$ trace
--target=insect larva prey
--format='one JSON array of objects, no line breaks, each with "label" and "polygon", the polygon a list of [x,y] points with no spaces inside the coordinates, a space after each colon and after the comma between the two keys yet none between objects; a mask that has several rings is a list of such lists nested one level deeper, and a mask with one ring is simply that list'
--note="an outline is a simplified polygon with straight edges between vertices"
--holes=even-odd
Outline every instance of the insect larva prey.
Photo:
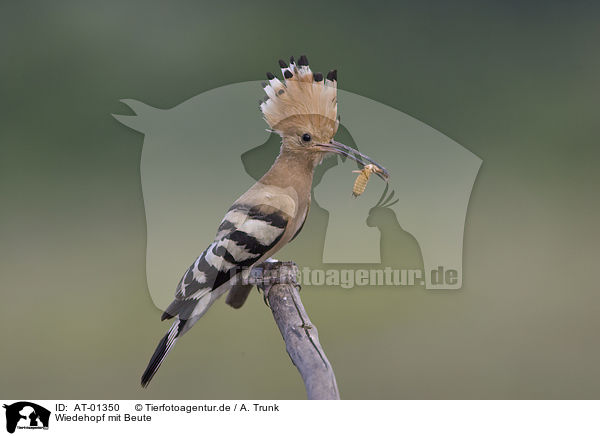
[{"label": "insect larva prey", "polygon": [[369,179],[372,173],[378,172],[381,170],[372,164],[368,164],[361,170],[352,171],[358,174],[354,184],[352,193],[355,198],[362,194],[365,190]]}]

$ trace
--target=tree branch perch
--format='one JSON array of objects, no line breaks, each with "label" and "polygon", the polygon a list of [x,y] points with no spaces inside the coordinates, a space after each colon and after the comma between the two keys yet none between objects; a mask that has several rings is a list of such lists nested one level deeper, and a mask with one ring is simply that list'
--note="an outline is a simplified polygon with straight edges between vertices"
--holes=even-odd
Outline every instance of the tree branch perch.
[{"label": "tree branch perch", "polygon": [[[319,341],[317,328],[311,322],[300,298],[299,291],[300,287],[296,280],[298,269],[296,264],[292,262],[268,261],[252,269],[250,282],[263,291],[276,323],[285,342],[288,354],[300,373],[305,385],[308,399],[340,399],[334,372]],[[228,296],[227,302],[235,307],[233,303],[239,301],[236,296],[247,296],[247,290],[240,288]]]}]

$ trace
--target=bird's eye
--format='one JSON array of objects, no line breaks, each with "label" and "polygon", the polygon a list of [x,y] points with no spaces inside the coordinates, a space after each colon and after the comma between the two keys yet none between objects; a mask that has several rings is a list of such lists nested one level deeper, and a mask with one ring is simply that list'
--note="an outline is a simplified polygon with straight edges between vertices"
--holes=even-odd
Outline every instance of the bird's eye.
[{"label": "bird's eye", "polygon": [[311,135],[308,133],[306,133],[302,135],[302,140],[305,142],[310,142],[311,140]]}]

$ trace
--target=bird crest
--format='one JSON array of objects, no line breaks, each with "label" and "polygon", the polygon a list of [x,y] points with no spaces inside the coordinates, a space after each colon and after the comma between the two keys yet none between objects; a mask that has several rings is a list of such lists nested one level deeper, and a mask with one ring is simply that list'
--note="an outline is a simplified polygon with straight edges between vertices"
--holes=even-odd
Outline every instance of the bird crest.
[{"label": "bird crest", "polygon": [[267,73],[268,82],[262,83],[267,97],[259,102],[261,111],[267,124],[277,133],[282,135],[291,128],[298,118],[303,119],[310,118],[312,124],[317,124],[317,128],[328,131],[332,138],[337,130],[339,123],[337,115],[337,70],[331,70],[325,78],[321,72],[313,73],[308,64],[307,58],[303,54],[297,62],[291,56],[289,65],[282,60],[278,60],[283,76],[283,81],[279,80],[273,73]]}]

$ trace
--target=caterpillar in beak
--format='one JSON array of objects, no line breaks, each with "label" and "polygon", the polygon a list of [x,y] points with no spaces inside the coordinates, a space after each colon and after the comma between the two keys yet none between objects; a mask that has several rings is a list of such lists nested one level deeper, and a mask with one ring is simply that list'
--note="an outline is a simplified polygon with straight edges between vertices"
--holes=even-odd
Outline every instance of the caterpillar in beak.
[{"label": "caterpillar in beak", "polygon": [[359,173],[357,177],[354,184],[352,193],[355,198],[361,195],[365,190],[370,177],[372,173],[376,173],[380,174],[384,171],[372,163],[364,166],[363,170],[356,170],[352,172]]}]

